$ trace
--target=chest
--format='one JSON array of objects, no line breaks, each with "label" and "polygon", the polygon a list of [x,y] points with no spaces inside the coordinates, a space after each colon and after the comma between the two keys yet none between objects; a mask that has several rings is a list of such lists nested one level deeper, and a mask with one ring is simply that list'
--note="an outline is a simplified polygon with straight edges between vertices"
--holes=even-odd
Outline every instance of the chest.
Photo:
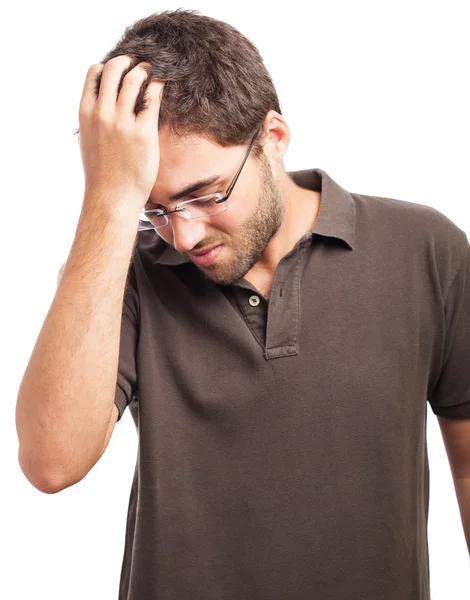
[{"label": "chest", "polygon": [[214,411],[228,412],[261,402],[270,397],[288,398],[291,393],[298,398],[327,398],[330,406],[351,399],[348,410],[362,409],[365,414],[379,414],[385,405],[398,415],[403,406],[414,409],[410,397],[425,398],[428,384],[438,353],[434,339],[441,327],[429,302],[422,302],[424,288],[430,285],[430,280],[418,272],[405,274],[399,287],[384,269],[370,261],[366,272],[363,264],[357,264],[352,253],[324,253],[320,250],[307,261],[297,263],[283,276],[276,275],[273,281],[251,278],[250,283],[262,291],[270,283],[269,302],[246,287],[233,286],[228,294],[193,270],[186,279],[171,270],[162,271],[155,283],[155,295],[151,302],[141,301],[142,321],[139,352],[147,370],[143,380],[151,379],[152,387],[161,389],[164,398],[179,397],[182,401],[192,403],[203,413]]},{"label": "chest", "polygon": [[[360,497],[373,494],[375,477],[386,477],[383,466],[394,456],[399,464],[415,453],[413,444],[420,439],[426,408],[426,396],[433,355],[433,325],[431,315],[414,304],[412,289],[398,291],[390,287],[386,273],[367,286],[356,277],[338,277],[333,270],[316,272],[316,279],[306,270],[298,287],[286,280],[274,283],[269,304],[264,299],[256,306],[249,302],[254,290],[239,288],[233,303],[219,289],[201,281],[201,286],[181,286],[178,291],[185,301],[179,304],[159,287],[158,303],[141,303],[142,322],[137,359],[139,378],[139,410],[143,456],[160,456],[170,448],[170,457],[180,448],[185,449],[176,471],[184,464],[193,464],[198,474],[201,464],[208,465],[228,456],[230,473],[237,468],[243,473],[249,465],[254,465],[254,480],[264,473],[262,466],[270,461],[280,464],[288,458],[286,481],[292,468],[299,469],[299,479],[306,473],[337,474],[341,480],[363,468],[362,482],[371,482],[371,489],[359,491]],[[145,440],[158,439],[158,450]],[[193,461],[195,449],[203,454]]]}]

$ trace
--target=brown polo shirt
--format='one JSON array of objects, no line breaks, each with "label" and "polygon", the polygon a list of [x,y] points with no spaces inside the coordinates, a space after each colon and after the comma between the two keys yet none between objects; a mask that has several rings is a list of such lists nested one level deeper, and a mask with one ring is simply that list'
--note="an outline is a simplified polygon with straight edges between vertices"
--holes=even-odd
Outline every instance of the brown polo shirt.
[{"label": "brown polo shirt", "polygon": [[470,247],[465,232],[433,207],[399,200],[347,192],[319,168],[288,173],[300,187],[321,191],[320,211],[314,228],[279,262],[269,302],[244,278],[232,286],[219,286],[151,231],[139,232],[126,287],[115,403],[122,414],[128,404],[137,428],[139,447],[129,506],[119,599],[130,600],[430,600],[427,534],[429,475],[426,439],[427,401],[436,415],[457,419],[470,417]]}]

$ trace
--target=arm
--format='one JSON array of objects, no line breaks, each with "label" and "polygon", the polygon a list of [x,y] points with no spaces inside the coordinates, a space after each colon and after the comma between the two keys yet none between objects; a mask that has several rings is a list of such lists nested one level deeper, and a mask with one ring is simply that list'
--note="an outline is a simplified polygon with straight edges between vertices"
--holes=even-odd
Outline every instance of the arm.
[{"label": "arm", "polygon": [[160,154],[159,150],[158,119],[163,81],[147,81],[147,106],[136,116],[135,109],[137,96],[148,79],[150,63],[136,64],[131,56],[122,55],[89,67],[79,108],[80,147],[85,176],[85,197],[74,241],[54,298],[35,345],[20,386],[16,409],[16,424],[19,441],[19,463],[27,478],[39,489],[48,492],[62,489],[82,479],[100,458],[117,417],[113,404],[116,399],[121,340],[121,328],[126,305],[124,298],[131,259],[137,235],[138,216],[155,183],[158,174]]},{"label": "arm", "polygon": [[[121,319],[125,286],[137,228],[136,217],[123,210],[110,211],[98,208],[97,198],[88,198],[84,204],[74,241],[54,298],[35,345],[20,386],[16,405],[16,424],[19,441],[19,463],[25,475],[34,486],[45,492],[54,492],[82,479],[102,455],[117,417],[117,409],[114,404],[118,365]],[[135,220],[135,228],[128,225]]]},{"label": "arm", "polygon": [[446,450],[453,478],[456,495],[460,511],[464,533],[468,549],[470,556],[470,419],[445,419],[438,416],[438,421]]},{"label": "arm", "polygon": [[463,528],[468,550],[470,557],[470,477],[465,478],[454,478],[454,485],[459,506]]}]

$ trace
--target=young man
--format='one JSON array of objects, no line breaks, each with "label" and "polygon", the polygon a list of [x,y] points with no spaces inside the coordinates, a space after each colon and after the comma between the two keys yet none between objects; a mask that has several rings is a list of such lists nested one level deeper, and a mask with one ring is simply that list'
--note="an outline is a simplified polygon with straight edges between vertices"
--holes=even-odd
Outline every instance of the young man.
[{"label": "young man", "polygon": [[[150,64],[150,79],[165,81],[158,122],[158,174],[145,197],[127,193],[132,214],[102,184],[98,195],[90,179],[104,155],[83,143],[88,193],[75,246],[67,264],[39,348],[25,377],[20,407],[24,470],[43,491],[57,491],[78,482],[99,459],[127,405],[138,429],[139,453],[131,492],[119,598],[129,600],[148,598],[281,600],[348,599],[429,600],[427,529],[429,481],[425,431],[428,401],[440,421],[455,479],[468,540],[470,505],[470,249],[465,232],[433,207],[346,191],[321,168],[286,173],[282,160],[291,138],[271,81],[254,46],[229,25],[185,10],[154,15],[133,25],[105,60],[100,81],[101,131],[111,131],[104,95],[119,67],[129,69],[129,57]],[[27,387],[39,378],[47,405],[42,438],[27,427],[36,417]],[[64,362],[67,350],[73,362],[64,375],[53,371],[46,354]],[[132,170],[115,156],[109,186]],[[142,111],[143,87],[136,103],[136,124]],[[33,446],[42,458],[28,468]],[[133,168],[148,168],[136,151]],[[74,336],[59,340],[61,328],[72,330]],[[125,78],[122,94],[132,85]],[[77,314],[84,320],[78,333]],[[74,400],[64,408],[63,397]]]}]

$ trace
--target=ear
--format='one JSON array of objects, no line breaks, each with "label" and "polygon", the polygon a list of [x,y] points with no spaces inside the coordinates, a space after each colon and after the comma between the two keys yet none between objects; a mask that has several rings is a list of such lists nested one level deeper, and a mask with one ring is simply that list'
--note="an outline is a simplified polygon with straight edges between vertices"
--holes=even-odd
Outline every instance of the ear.
[{"label": "ear", "polygon": [[267,133],[265,144],[265,154],[277,163],[282,163],[285,154],[290,142],[290,129],[284,117],[274,110],[270,110],[266,116],[264,126]]}]

